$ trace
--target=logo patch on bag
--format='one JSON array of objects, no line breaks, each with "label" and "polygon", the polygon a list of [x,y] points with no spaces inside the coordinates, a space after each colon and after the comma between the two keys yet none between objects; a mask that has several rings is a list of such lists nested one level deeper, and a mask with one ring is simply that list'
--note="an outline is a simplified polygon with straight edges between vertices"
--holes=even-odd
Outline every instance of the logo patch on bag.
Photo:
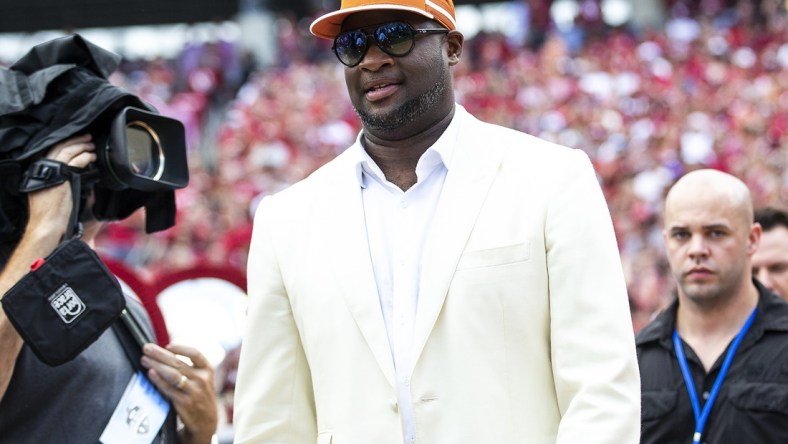
[{"label": "logo patch on bag", "polygon": [[51,306],[60,317],[65,324],[70,324],[77,319],[80,315],[86,311],[86,306],[73,289],[67,284],[63,284],[56,292],[49,297],[49,301]]}]

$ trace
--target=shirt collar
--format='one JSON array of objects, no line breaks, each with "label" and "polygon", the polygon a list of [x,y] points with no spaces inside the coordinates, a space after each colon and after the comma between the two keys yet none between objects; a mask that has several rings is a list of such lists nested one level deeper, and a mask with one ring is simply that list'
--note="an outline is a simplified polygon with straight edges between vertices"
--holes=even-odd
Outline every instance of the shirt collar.
[{"label": "shirt collar", "polygon": [[756,316],[761,318],[760,324],[763,330],[768,330],[788,332],[788,304],[783,300],[760,283],[757,279],[752,279],[758,289],[759,293],[758,313]]},{"label": "shirt collar", "polygon": [[674,328],[679,299],[675,298],[671,305],[658,314],[655,319],[644,328],[636,337],[636,344],[639,346],[648,342],[659,340],[670,340]]},{"label": "shirt collar", "polygon": [[[417,175],[420,180],[437,166],[443,164],[448,171],[450,169],[456,146],[459,130],[462,125],[461,121],[467,119],[467,112],[460,104],[455,104],[454,115],[449,125],[436,142],[426,150],[419,160],[417,167]],[[348,149],[353,158],[357,180],[361,188],[366,188],[367,175],[374,175],[383,180],[384,176],[382,172],[365,150],[361,142],[363,137],[363,129],[357,136],[353,145]]]},{"label": "shirt collar", "polygon": [[[758,338],[764,330],[781,331],[788,331],[788,304],[765,287],[756,280],[752,280],[758,290],[759,298],[756,317],[752,329]],[[670,306],[662,312],[647,326],[638,334],[636,342],[638,346],[653,341],[659,341],[664,344],[671,343],[672,333],[675,327],[675,322],[678,305],[677,297]]]}]

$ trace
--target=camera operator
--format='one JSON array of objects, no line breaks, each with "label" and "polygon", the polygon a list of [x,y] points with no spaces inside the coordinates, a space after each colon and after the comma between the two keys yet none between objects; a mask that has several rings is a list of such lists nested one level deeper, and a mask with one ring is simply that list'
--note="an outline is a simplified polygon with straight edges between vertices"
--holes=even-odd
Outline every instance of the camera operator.
[{"label": "camera operator", "polygon": [[[95,443],[103,436],[104,442],[113,442],[106,433],[116,409],[136,371],[137,363],[130,361],[115,329],[107,328],[97,340],[71,361],[53,368],[38,360],[25,344],[0,306],[0,443]],[[142,349],[139,361],[146,376],[172,406],[153,443],[210,443],[217,426],[217,409],[213,370],[205,357],[194,348],[176,345],[163,348],[149,342]],[[63,184],[28,193],[29,218],[22,237],[14,249],[0,250],[0,298],[29,272],[34,262],[49,255],[63,239],[73,207],[70,184]],[[47,151],[46,157],[72,167],[83,168],[96,161],[95,148],[88,135],[67,139]],[[93,220],[85,222],[84,241],[94,248],[93,238],[103,224]],[[139,302],[127,296],[127,308],[150,327],[148,318]],[[139,420],[139,428],[147,424],[126,411],[125,421]]]}]

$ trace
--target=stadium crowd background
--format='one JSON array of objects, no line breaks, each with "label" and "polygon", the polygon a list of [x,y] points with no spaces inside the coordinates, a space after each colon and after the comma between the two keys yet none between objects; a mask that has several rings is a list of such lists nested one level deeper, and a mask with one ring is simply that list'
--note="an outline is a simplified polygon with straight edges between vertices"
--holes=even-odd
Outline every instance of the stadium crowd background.
[{"label": "stadium crowd background", "polygon": [[[548,20],[532,20],[527,34],[516,40],[499,33],[481,33],[466,41],[467,50],[455,73],[458,101],[478,117],[586,151],[594,163],[611,209],[629,289],[635,332],[674,297],[672,284],[662,247],[660,215],[664,190],[680,175],[694,168],[711,167],[734,173],[750,186],[757,206],[788,203],[788,29],[784,4],[777,0],[756,2],[740,1],[727,8],[722,1],[674,2],[663,27],[651,29],[612,28],[601,21],[598,9],[584,7],[571,28],[558,29]],[[177,192],[177,226],[164,232],[145,236],[142,212],[107,227],[99,242],[102,255],[123,261],[146,276],[205,263],[245,269],[253,210],[261,197],[280,190],[309,174],[351,144],[360,127],[345,92],[342,69],[330,50],[330,44],[308,35],[308,22],[283,15],[276,18],[277,54],[275,62],[262,68],[234,43],[218,39],[187,44],[175,58],[126,60],[111,79],[154,105],[164,114],[179,118],[187,128],[191,180],[188,187]]]}]

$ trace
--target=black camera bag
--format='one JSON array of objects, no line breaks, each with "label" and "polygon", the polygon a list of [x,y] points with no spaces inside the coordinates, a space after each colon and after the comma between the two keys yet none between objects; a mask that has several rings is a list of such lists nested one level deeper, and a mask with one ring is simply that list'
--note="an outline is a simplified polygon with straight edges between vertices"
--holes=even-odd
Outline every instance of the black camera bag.
[{"label": "black camera bag", "polygon": [[41,361],[51,366],[56,366],[72,360],[97,339],[119,316],[126,304],[120,285],[93,250],[78,237],[61,243],[49,256],[33,265],[30,272],[14,285],[1,300],[6,315],[24,341]]}]

